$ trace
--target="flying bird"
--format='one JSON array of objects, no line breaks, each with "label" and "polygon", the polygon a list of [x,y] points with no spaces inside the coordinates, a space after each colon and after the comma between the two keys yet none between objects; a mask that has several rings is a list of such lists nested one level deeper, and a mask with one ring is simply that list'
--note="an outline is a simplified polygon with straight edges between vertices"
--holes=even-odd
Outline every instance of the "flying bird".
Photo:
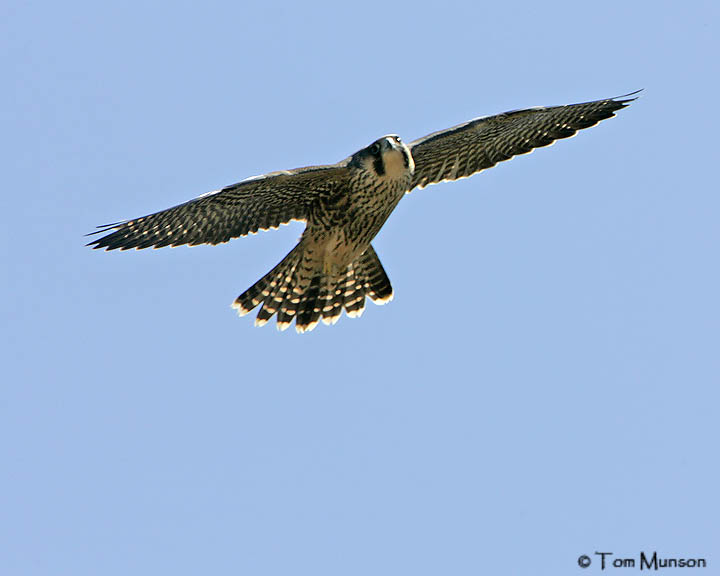
[{"label": "flying bird", "polygon": [[255,322],[260,327],[276,315],[278,329],[285,329],[295,320],[297,332],[312,330],[320,320],[327,324],[335,324],[344,309],[350,318],[362,314],[366,297],[381,305],[393,299],[392,285],[371,243],[403,196],[417,187],[468,177],[500,162],[571,136],[606,119],[633,101],[635,92],[624,96],[571,105],[522,109],[476,119],[423,137],[406,144],[396,135],[385,136],[336,164],[274,172],[250,178],[157,213],[103,226],[91,234],[109,233],[87,245],[106,250],[223,243],[235,238],[297,220],[307,224],[296,246],[274,268],[234,300],[233,306],[242,316],[260,306]]}]

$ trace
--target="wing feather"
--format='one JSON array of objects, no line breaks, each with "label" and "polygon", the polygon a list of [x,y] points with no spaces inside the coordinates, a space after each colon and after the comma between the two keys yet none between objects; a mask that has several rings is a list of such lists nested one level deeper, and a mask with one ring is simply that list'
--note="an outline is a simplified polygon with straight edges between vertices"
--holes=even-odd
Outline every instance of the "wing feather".
[{"label": "wing feather", "polygon": [[342,164],[303,168],[291,171],[276,172],[248,179],[214,192],[208,193],[180,205],[152,214],[131,220],[100,226],[94,234],[110,233],[88,244],[96,249],[103,248],[107,250],[172,246],[222,243],[234,238],[263,230],[277,227],[292,220],[305,220],[313,203],[346,177],[346,165]]},{"label": "wing feather", "polygon": [[430,184],[467,177],[518,155],[527,153],[536,148],[546,146],[559,139],[570,137],[580,130],[594,125],[603,120],[614,116],[616,111],[624,107],[637,98],[627,98],[638,92],[634,92],[620,97],[577,104],[552,107],[541,107],[512,111],[493,116],[478,118],[466,123],[428,135],[408,144],[415,163],[415,170],[411,187],[424,187]]}]

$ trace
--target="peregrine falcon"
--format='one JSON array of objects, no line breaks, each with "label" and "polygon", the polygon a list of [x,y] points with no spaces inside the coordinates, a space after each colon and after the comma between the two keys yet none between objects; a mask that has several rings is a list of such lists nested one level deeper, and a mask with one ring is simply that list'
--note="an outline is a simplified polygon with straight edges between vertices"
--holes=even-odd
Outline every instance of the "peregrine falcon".
[{"label": "peregrine falcon", "polygon": [[157,213],[100,227],[94,234],[111,232],[87,245],[107,250],[221,243],[295,220],[307,223],[298,243],[281,262],[234,301],[233,306],[241,316],[260,306],[255,322],[259,327],[276,315],[278,328],[284,330],[295,320],[297,332],[311,331],[320,321],[333,325],[344,310],[349,317],[362,315],[366,296],[379,305],[393,299],[392,285],[371,243],[403,196],[417,187],[468,177],[503,161],[553,143],[612,116],[633,101],[637,91],[624,96],[564,106],[528,108],[480,118],[425,136],[406,144],[396,135],[384,136],[339,163],[274,172],[250,178]]}]

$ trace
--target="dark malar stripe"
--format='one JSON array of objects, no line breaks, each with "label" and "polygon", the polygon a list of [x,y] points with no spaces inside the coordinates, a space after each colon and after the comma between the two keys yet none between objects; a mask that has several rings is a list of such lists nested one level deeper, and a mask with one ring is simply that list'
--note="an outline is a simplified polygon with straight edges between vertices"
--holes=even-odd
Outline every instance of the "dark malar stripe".
[{"label": "dark malar stripe", "polygon": [[409,166],[409,156],[407,150],[406,150],[403,148],[402,150],[404,167],[407,169]]},{"label": "dark malar stripe", "polygon": [[385,173],[385,168],[384,161],[382,155],[378,155],[374,160],[373,164],[375,172],[379,176],[383,176]]}]

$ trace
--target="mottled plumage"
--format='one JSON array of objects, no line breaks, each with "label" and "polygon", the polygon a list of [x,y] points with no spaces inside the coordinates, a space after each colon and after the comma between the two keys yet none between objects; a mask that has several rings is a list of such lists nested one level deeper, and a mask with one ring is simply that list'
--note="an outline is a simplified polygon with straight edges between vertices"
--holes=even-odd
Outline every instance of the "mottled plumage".
[{"label": "mottled plumage", "polygon": [[274,268],[232,303],[242,316],[260,305],[255,325],[263,325],[276,315],[278,327],[284,330],[294,319],[299,333],[313,328],[318,322],[335,323],[344,309],[349,316],[358,316],[363,312],[366,296],[381,305],[393,298],[391,283],[370,243],[405,193],[416,187],[467,177],[502,161],[570,136],[611,116],[635,98],[622,97],[572,105],[520,110],[476,119],[405,144],[396,135],[386,136],[339,163],[271,173],[246,180],[163,211],[128,221],[102,226],[96,233],[110,232],[89,245],[106,250],[220,243],[297,219],[308,223],[296,247]]}]

